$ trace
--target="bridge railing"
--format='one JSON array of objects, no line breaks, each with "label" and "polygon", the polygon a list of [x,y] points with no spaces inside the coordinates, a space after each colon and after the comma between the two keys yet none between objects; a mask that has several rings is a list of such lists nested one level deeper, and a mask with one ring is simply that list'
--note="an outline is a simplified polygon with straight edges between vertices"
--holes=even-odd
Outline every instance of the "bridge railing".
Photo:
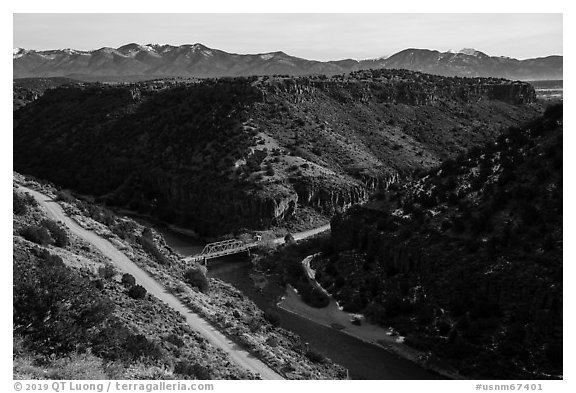
[{"label": "bridge railing", "polygon": [[206,244],[201,253],[185,258],[187,262],[204,260],[232,254],[250,250],[258,245],[258,242],[248,243],[244,243],[243,241],[235,239],[228,240]]}]

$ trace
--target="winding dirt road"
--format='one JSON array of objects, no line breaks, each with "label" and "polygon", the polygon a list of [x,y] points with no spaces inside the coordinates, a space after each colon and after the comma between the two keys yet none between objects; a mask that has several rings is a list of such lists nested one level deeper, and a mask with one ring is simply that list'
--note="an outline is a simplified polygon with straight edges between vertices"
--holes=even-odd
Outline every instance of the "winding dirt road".
[{"label": "winding dirt road", "polygon": [[213,345],[225,351],[233,362],[254,373],[259,374],[261,378],[275,380],[284,378],[251,354],[234,343],[197,314],[191,311],[177,298],[170,293],[159,283],[133,262],[110,242],[94,233],[81,227],[72,219],[66,215],[60,205],[52,199],[41,193],[23,186],[19,186],[20,190],[29,193],[44,207],[51,218],[62,222],[75,234],[90,243],[111,260],[116,267],[123,272],[133,275],[138,283],[144,287],[148,292],[183,315],[190,327],[197,331]]},{"label": "winding dirt road", "polygon": [[[326,225],[308,230],[296,233],[293,233],[292,236],[293,236],[295,241],[303,240],[304,239],[315,235],[326,231],[330,230],[330,224],[326,224]],[[275,244],[281,244],[285,243],[285,241],[284,237],[280,237],[273,240],[274,245]]]}]

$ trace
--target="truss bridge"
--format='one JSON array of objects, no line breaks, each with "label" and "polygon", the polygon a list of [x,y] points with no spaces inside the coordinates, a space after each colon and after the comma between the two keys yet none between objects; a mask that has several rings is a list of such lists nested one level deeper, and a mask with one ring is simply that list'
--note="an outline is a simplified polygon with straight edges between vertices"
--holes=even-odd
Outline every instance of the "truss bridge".
[{"label": "truss bridge", "polygon": [[201,253],[183,258],[187,262],[203,262],[205,265],[207,260],[223,256],[244,252],[249,252],[253,248],[257,246],[259,242],[247,243],[242,242],[244,241],[233,239],[217,242],[207,244],[204,248]]}]

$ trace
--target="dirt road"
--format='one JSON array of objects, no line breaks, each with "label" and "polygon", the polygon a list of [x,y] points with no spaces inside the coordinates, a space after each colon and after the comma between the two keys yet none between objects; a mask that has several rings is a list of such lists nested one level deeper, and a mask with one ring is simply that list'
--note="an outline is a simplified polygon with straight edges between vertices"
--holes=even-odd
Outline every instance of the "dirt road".
[{"label": "dirt road", "polygon": [[[311,230],[304,231],[292,234],[294,238],[294,240],[298,241],[315,235],[324,232],[328,230],[330,230],[330,224],[328,224],[323,226],[311,229]],[[285,243],[284,237],[280,237],[273,240],[274,245],[275,244],[281,244]]]},{"label": "dirt road", "polygon": [[73,233],[89,242],[111,260],[116,267],[123,272],[131,274],[135,277],[136,281],[141,285],[151,294],[185,316],[187,323],[204,337],[213,345],[227,352],[231,360],[240,366],[254,373],[260,374],[262,379],[283,379],[282,377],[254,356],[230,340],[197,314],[192,312],[177,298],[168,292],[161,284],[156,281],[107,240],[90,231],[79,226],[76,222],[66,215],[59,204],[43,194],[34,190],[20,186],[21,191],[30,193],[47,211],[49,216],[53,219],[63,222]]}]

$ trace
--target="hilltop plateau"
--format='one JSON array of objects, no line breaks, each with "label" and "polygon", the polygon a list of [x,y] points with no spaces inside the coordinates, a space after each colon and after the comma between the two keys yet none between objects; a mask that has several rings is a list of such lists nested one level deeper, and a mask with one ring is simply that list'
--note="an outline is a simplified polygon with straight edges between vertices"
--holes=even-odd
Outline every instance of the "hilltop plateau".
[{"label": "hilltop plateau", "polygon": [[262,77],[195,80],[162,80],[128,84],[92,84],[64,86],[46,91],[44,95],[14,113],[14,170],[42,178],[114,205],[152,214],[159,218],[194,229],[204,235],[214,236],[246,229],[259,230],[274,227],[300,228],[325,222],[333,214],[368,199],[370,194],[418,170],[428,169],[471,148],[496,139],[502,130],[535,117],[541,110],[531,84],[492,78],[450,78],[399,70],[371,70],[330,77]]}]

